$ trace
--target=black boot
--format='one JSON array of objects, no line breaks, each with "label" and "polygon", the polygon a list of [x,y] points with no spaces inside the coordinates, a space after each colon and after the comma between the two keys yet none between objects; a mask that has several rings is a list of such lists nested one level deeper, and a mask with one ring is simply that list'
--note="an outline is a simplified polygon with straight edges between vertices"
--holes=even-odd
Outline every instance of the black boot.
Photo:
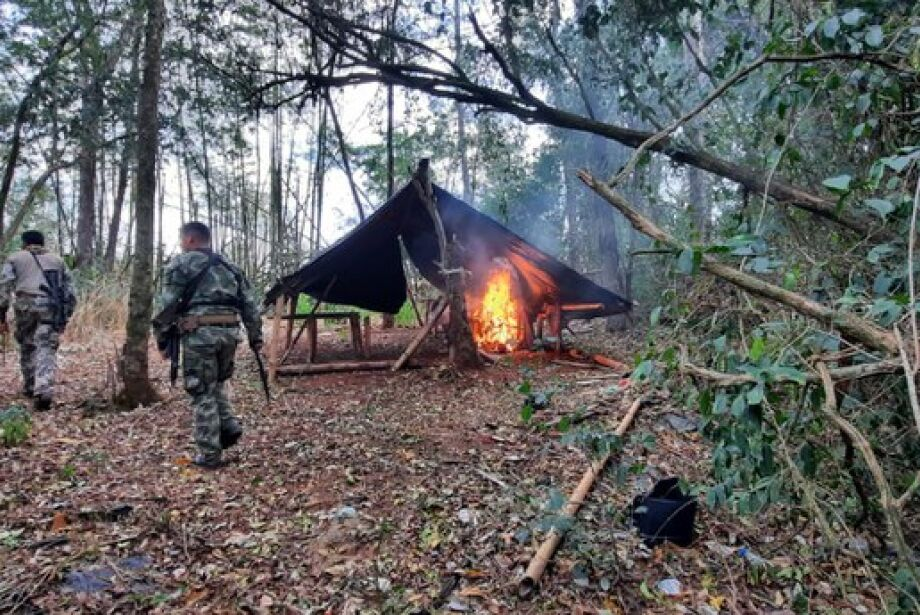
[{"label": "black boot", "polygon": [[52,397],[48,395],[40,395],[35,397],[33,402],[35,411],[46,411],[51,409],[52,405]]},{"label": "black boot", "polygon": [[242,427],[239,424],[235,419],[231,419],[221,426],[220,437],[220,446],[225,450],[234,446],[240,439],[243,433]]},{"label": "black boot", "polygon": [[202,453],[198,453],[192,461],[194,465],[202,469],[209,470],[215,470],[221,468],[225,464],[222,460],[219,453],[215,455],[206,455]]}]

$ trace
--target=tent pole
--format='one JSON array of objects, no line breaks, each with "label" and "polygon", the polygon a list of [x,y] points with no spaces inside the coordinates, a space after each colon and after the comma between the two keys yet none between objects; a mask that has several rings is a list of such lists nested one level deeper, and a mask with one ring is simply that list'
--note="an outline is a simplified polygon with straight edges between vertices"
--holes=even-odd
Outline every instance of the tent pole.
[{"label": "tent pole", "polygon": [[417,350],[423,341],[433,329],[437,321],[448,305],[448,301],[446,297],[442,297],[427,323],[424,326],[395,363],[394,363],[390,370],[394,372],[402,368]]},{"label": "tent pole", "polygon": [[281,294],[275,301],[274,312],[272,324],[272,335],[269,350],[269,380],[273,385],[277,382],[278,358],[278,346],[280,334],[280,328],[282,313],[284,307],[285,295]]}]

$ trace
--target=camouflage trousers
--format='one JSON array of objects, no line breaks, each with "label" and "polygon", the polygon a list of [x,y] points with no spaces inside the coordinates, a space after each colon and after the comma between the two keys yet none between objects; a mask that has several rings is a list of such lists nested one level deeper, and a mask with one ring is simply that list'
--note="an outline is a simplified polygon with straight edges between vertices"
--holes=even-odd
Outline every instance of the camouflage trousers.
[{"label": "camouflage trousers", "polygon": [[236,424],[226,392],[226,381],[233,375],[235,351],[240,339],[239,328],[203,326],[186,334],[182,338],[184,387],[191,396],[195,425],[195,441],[201,453],[207,456],[219,456],[221,452],[220,435],[221,429],[227,429]]},{"label": "camouflage trousers", "polygon": [[15,309],[15,338],[20,348],[20,364],[24,391],[39,396],[52,397],[57,363],[56,356],[59,345],[59,332],[47,321],[52,317],[48,310],[33,306],[21,306],[17,305]]}]

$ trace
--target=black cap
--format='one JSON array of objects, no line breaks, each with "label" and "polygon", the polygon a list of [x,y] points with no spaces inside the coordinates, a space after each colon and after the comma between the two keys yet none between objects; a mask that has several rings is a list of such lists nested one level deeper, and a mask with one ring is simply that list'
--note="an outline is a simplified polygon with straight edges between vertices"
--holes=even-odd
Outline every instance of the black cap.
[{"label": "black cap", "polygon": [[45,246],[45,237],[40,231],[34,230],[29,230],[21,233],[21,240],[23,245],[32,245]]}]

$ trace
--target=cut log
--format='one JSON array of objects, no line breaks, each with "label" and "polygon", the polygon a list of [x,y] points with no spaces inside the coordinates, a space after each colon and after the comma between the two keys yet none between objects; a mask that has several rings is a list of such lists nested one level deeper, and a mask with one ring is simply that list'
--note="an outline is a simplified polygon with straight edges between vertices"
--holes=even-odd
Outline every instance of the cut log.
[{"label": "cut log", "polygon": [[394,363],[390,360],[369,360],[365,361],[343,361],[319,363],[310,363],[291,365],[284,365],[279,367],[278,372],[281,375],[298,375],[354,371],[377,370],[383,370],[391,368]]},{"label": "cut log", "polygon": [[561,305],[561,310],[564,312],[602,310],[606,307],[601,303],[577,303],[575,304],[565,304]]},{"label": "cut log", "polygon": [[399,371],[416,351],[423,341],[430,333],[447,306],[447,298],[442,298],[437,305],[428,321],[419,332],[396,362],[392,366],[391,371]]},{"label": "cut log", "polygon": [[[565,529],[555,526],[549,531],[546,538],[539,548],[518,585],[518,593],[521,598],[530,598],[535,594],[539,586],[539,582],[550,559],[553,555],[564,537]],[[563,516],[573,521],[585,499],[595,482],[608,463],[612,455],[609,453],[594,461],[585,472],[581,480],[564,507],[562,512]],[[622,437],[630,427],[638,411],[644,402],[644,398],[640,397],[634,401],[614,431],[615,435]],[[565,527],[572,525],[567,523]]]}]

